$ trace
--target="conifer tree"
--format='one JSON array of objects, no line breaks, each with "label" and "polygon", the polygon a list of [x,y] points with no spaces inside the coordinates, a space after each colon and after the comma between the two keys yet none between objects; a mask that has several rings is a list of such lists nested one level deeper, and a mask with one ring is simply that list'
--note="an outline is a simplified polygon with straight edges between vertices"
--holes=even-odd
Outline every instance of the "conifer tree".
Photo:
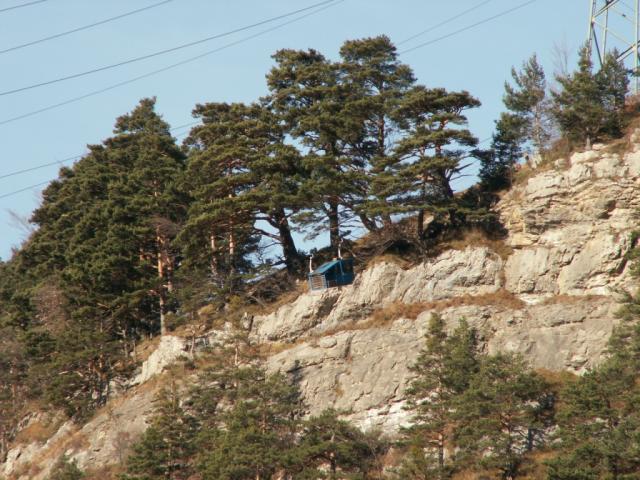
[{"label": "conifer tree", "polygon": [[82,480],[87,476],[79,469],[75,460],[71,461],[64,455],[58,459],[50,474],[47,478],[47,480]]},{"label": "conifer tree", "polygon": [[[208,253],[215,270],[220,271],[226,265],[241,271],[243,267],[230,257],[242,255],[244,238],[259,235],[272,239],[281,245],[285,265],[291,273],[299,269],[301,259],[292,236],[289,220],[291,213],[299,209],[302,203],[299,190],[300,155],[294,146],[284,144],[284,132],[276,117],[264,106],[257,104],[204,104],[196,107],[193,114],[203,119],[203,125],[194,128],[187,142],[192,148],[184,183],[194,196],[189,219],[181,236],[182,243],[187,245],[187,262],[195,256],[193,251],[212,250]],[[226,253],[216,241],[215,231],[228,248]],[[266,222],[272,230],[265,230],[259,222]]]},{"label": "conifer tree", "polygon": [[[184,169],[184,156],[178,148],[169,132],[169,125],[154,112],[155,99],[143,99],[132,112],[119,118],[116,123],[115,132],[118,136],[118,144],[135,141],[135,160],[128,175],[119,178],[112,188],[112,198],[110,204],[115,203],[112,211],[118,215],[111,220],[123,226],[117,236],[132,236],[138,239],[140,253],[150,262],[156,273],[154,292],[158,299],[158,308],[160,319],[160,332],[166,334],[166,315],[170,309],[169,304],[169,295],[173,289],[173,277],[176,266],[176,252],[172,245],[180,226],[185,220],[188,197],[178,188],[178,181]],[[122,200],[114,198],[117,194],[125,197],[127,203],[126,212],[121,210]]]},{"label": "conifer tree", "polygon": [[[176,229],[164,227],[181,222],[184,214],[184,196],[175,189],[175,181],[182,168],[183,156],[169,133],[168,125],[154,112],[154,99],[145,99],[131,112],[116,121],[115,136],[89,148],[89,153],[70,168],[61,169],[59,178],[44,191],[42,205],[33,213],[32,221],[39,227],[15,261],[15,273],[28,280],[18,287],[22,298],[9,313],[13,321],[23,323],[33,344],[31,348],[37,354],[29,375],[47,375],[53,379],[41,385],[45,398],[77,418],[88,415],[91,409],[105,403],[113,377],[126,371],[129,351],[137,336],[164,330],[164,318],[175,260],[170,244]],[[56,316],[57,325],[48,323],[46,318]],[[54,301],[42,304],[47,294]]]},{"label": "conifer tree", "polygon": [[521,142],[525,125],[521,116],[503,112],[496,124],[496,130],[493,135],[491,149],[480,154],[481,167],[479,174],[481,185],[487,191],[497,191],[509,187],[513,181],[513,172],[522,153]]},{"label": "conifer tree", "polygon": [[196,419],[185,410],[181,402],[180,393],[175,384],[169,388],[163,389],[156,399],[157,406],[150,425],[139,442],[134,445],[133,451],[127,461],[127,475],[122,476],[124,480],[187,480],[194,471],[194,456],[196,452],[195,438],[198,431],[198,425]]},{"label": "conifer tree", "polygon": [[625,109],[625,101],[629,86],[629,72],[621,61],[617,60],[619,55],[616,49],[605,55],[602,67],[598,72],[596,76],[601,92],[601,100],[604,108],[605,114],[602,127],[603,132],[606,136],[614,138],[621,136],[626,125]]},{"label": "conifer tree", "polygon": [[345,421],[338,418],[337,412],[330,410],[326,410],[316,417],[310,418],[302,424],[301,438],[298,445],[293,454],[293,466],[288,468],[294,480],[327,478],[332,480],[368,478],[365,476],[377,467],[375,460],[383,449],[383,444],[377,439],[369,437],[362,432]]},{"label": "conifer tree", "polygon": [[409,449],[401,469],[401,477],[414,479],[431,478],[446,479],[453,473],[455,464],[453,456],[454,446],[452,435],[458,398],[466,391],[474,374],[478,369],[476,333],[463,319],[451,337],[446,334],[444,321],[439,315],[433,314],[430,320],[425,347],[411,369],[416,376],[407,391],[409,399],[408,408],[413,412],[412,425],[404,433]]},{"label": "conifer tree", "polygon": [[380,208],[372,209],[370,203],[381,205],[387,200],[383,190],[376,192],[369,177],[382,175],[387,167],[393,163],[392,149],[394,136],[400,133],[394,114],[403,98],[415,82],[414,74],[409,66],[400,62],[396,48],[386,35],[375,37],[348,41],[343,44],[340,50],[341,61],[339,63],[340,78],[347,92],[347,98],[344,103],[344,114],[347,119],[349,130],[345,131],[345,141],[349,154],[363,163],[360,199],[354,197],[352,206],[358,214],[364,226],[370,231],[377,230],[376,217],[370,219],[366,211],[379,213],[386,228],[392,224],[390,212]]},{"label": "conifer tree", "polygon": [[206,418],[198,442],[199,451],[198,470],[204,479],[237,480],[267,479],[286,468],[289,454],[293,449],[300,405],[299,392],[280,375],[268,375],[258,367],[234,367],[211,372],[200,383],[194,403],[200,412],[207,412],[206,416],[199,413],[199,418]]},{"label": "conifer tree", "polygon": [[609,343],[609,356],[604,363],[567,385],[561,393],[562,407],[558,415],[559,425],[559,455],[549,462],[549,480],[589,479],[594,478],[635,478],[640,470],[640,415],[637,411],[637,405],[640,400],[640,389],[638,385],[638,368],[640,364],[640,328],[637,321],[636,301],[632,298],[628,298],[622,313],[626,318],[624,323],[615,330]]},{"label": "conifer tree", "polygon": [[[511,75],[515,86],[505,82],[505,94],[503,98],[504,103],[510,114],[516,116],[520,121],[518,127],[512,123],[506,125],[517,127],[508,133],[514,137],[513,141],[519,146],[526,141],[530,141],[536,151],[540,152],[545,149],[550,139],[549,124],[549,107],[546,95],[546,80],[544,71],[535,54],[524,63],[520,72],[512,68]],[[505,133],[505,124],[502,129]]]},{"label": "conifer tree", "polygon": [[272,55],[277,65],[266,75],[270,93],[267,100],[283,121],[289,134],[304,146],[304,169],[306,173],[300,188],[308,197],[305,214],[296,216],[301,225],[310,226],[312,235],[320,233],[328,225],[330,245],[334,252],[338,248],[343,230],[341,225],[349,213],[346,208],[352,203],[349,199],[361,195],[364,164],[362,160],[348,154],[345,138],[361,136],[360,127],[354,130],[350,124],[350,117],[344,111],[344,104],[349,94],[340,80],[338,66],[316,51],[281,50]]},{"label": "conifer tree", "polygon": [[484,359],[479,370],[458,402],[456,411],[460,423],[456,433],[456,443],[459,449],[459,456],[465,466],[496,470],[503,480],[512,480],[522,475],[522,467],[529,453],[537,446],[537,433],[542,429],[546,411],[550,404],[550,394],[546,382],[537,374],[529,370],[522,358],[512,354],[499,354]]},{"label": "conifer tree", "polygon": [[603,68],[598,72],[594,74],[589,47],[585,45],[580,51],[577,71],[566,77],[558,77],[557,80],[561,87],[561,91],[553,93],[554,103],[552,112],[563,134],[573,141],[585,141],[588,147],[592,142],[605,137],[614,137],[620,135],[624,122],[624,101],[628,88],[628,76],[621,63],[616,60],[617,54],[613,52],[607,55],[603,63]]},{"label": "conifer tree", "polygon": [[466,127],[467,123],[465,111],[480,105],[479,101],[466,92],[449,92],[442,88],[428,89],[422,86],[417,86],[407,93],[396,113],[400,125],[406,132],[406,136],[398,141],[394,149],[395,163],[391,168],[402,179],[395,187],[395,193],[389,202],[397,212],[417,212],[417,237],[422,238],[424,231],[424,220],[426,211],[432,213],[440,223],[456,225],[465,212],[456,203],[451,183],[468,165],[463,162],[471,156],[470,150],[477,145],[477,140]]}]

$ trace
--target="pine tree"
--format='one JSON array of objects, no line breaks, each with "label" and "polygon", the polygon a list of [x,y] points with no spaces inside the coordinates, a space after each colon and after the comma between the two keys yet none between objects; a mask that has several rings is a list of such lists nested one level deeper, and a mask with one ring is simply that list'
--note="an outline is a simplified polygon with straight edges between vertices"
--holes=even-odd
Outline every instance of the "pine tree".
[{"label": "pine tree", "polygon": [[498,471],[502,480],[512,480],[522,475],[522,469],[528,454],[537,446],[538,434],[542,429],[546,411],[551,404],[548,386],[540,376],[529,370],[522,358],[512,354],[499,354],[484,359],[478,372],[470,383],[469,387],[458,401],[456,412],[460,423],[456,433],[456,443],[459,449],[459,456],[466,467],[477,467]]},{"label": "pine tree", "polygon": [[556,78],[562,90],[553,93],[554,104],[552,112],[563,134],[573,141],[585,141],[588,147],[592,142],[605,137],[614,137],[620,135],[621,129],[624,124],[624,101],[628,88],[628,77],[621,63],[616,60],[616,53],[611,53],[606,57],[602,68],[598,73],[594,73],[590,53],[588,46],[584,46],[580,51],[578,70],[569,76]]},{"label": "pine tree", "polygon": [[609,137],[614,138],[621,136],[626,125],[626,118],[624,113],[625,101],[629,86],[629,72],[621,61],[618,60],[619,55],[616,49],[607,53],[605,56],[602,67],[596,74],[596,79],[600,87],[601,93],[601,100],[604,108],[605,114],[603,121],[602,130],[605,135]]},{"label": "pine tree", "polygon": [[234,367],[211,371],[203,378],[194,397],[194,404],[200,418],[206,419],[198,441],[199,455],[198,470],[204,479],[237,480],[267,479],[287,468],[287,461],[294,446],[297,418],[300,409],[299,392],[280,375],[268,375],[257,367]]},{"label": "pine tree", "polygon": [[[89,153],[70,168],[62,168],[58,179],[45,189],[42,205],[33,213],[32,220],[38,228],[12,262],[11,270],[23,280],[15,285],[2,287],[10,305],[5,314],[6,321],[21,325],[31,358],[30,375],[35,394],[44,396],[54,405],[62,408],[76,418],[84,417],[107,400],[111,380],[130,368],[129,353],[138,336],[165,330],[165,317],[175,263],[175,254],[170,245],[177,224],[183,220],[185,198],[174,186],[183,165],[183,156],[169,132],[169,127],[154,111],[154,99],[143,99],[133,111],[117,120],[114,136],[97,145],[89,146]],[[39,378],[53,378],[40,383]]]},{"label": "pine tree", "polygon": [[277,65],[266,75],[270,93],[267,99],[270,105],[283,121],[289,134],[300,142],[305,149],[303,163],[305,174],[300,188],[307,198],[306,209],[297,216],[297,221],[311,230],[310,235],[315,236],[324,229],[328,229],[331,249],[336,252],[344,231],[342,225],[352,213],[349,208],[362,192],[364,162],[360,158],[350,155],[344,139],[361,136],[360,127],[352,128],[350,115],[344,111],[344,105],[348,98],[348,92],[344,84],[340,82],[339,66],[314,50],[305,51],[281,50],[272,55]]},{"label": "pine tree", "polygon": [[185,480],[191,477],[194,470],[194,456],[196,452],[196,445],[195,440],[198,429],[197,420],[184,409],[181,400],[180,393],[175,384],[168,388],[162,390],[156,399],[157,405],[151,424],[145,432],[139,442],[134,445],[133,451],[127,461],[127,474],[122,477],[126,480]]},{"label": "pine tree", "polygon": [[550,139],[549,126],[549,107],[546,96],[546,80],[544,71],[535,54],[523,64],[520,73],[513,68],[511,74],[515,87],[505,82],[505,93],[503,101],[510,114],[516,116],[520,121],[522,128],[512,130],[513,134],[518,133],[513,140],[517,147],[526,141],[530,141],[536,151],[540,152],[545,149]]},{"label": "pine tree", "polygon": [[[181,235],[181,242],[187,245],[187,263],[195,256],[194,251],[210,250],[209,255],[214,270],[233,269],[243,271],[239,262],[230,257],[242,255],[244,238],[261,235],[280,244],[283,254],[283,261],[289,271],[294,272],[300,269],[301,259],[292,236],[290,224],[291,213],[299,209],[303,203],[299,190],[300,156],[296,148],[284,143],[284,132],[276,117],[264,106],[257,104],[206,104],[195,107],[194,115],[202,118],[204,124],[193,129],[187,142],[192,148],[184,183],[194,196],[188,221]],[[220,242],[216,242],[214,231],[219,231]],[[266,222],[271,230],[264,230],[261,222]],[[229,249],[222,249],[220,243],[225,243]]]},{"label": "pine tree", "polygon": [[345,421],[338,418],[337,412],[330,410],[326,410],[316,417],[312,417],[303,423],[299,444],[292,454],[292,466],[288,467],[294,480],[306,480],[327,478],[333,480],[366,478],[367,474],[377,468],[376,459],[384,449],[382,442],[365,434]]},{"label": "pine tree", "polygon": [[[560,429],[558,433],[560,454],[549,463],[549,480],[605,478],[619,479],[626,478],[636,478],[640,468],[640,416],[637,411],[637,405],[640,400],[640,389],[638,385],[638,367],[640,363],[640,328],[635,317],[633,322],[618,327],[610,339],[609,358],[602,364],[566,386],[561,393],[562,407],[558,415]],[[622,313],[628,313],[634,310],[626,308]]]},{"label": "pine tree", "polygon": [[63,455],[58,460],[54,466],[50,474],[47,478],[47,480],[82,480],[86,475],[78,468],[76,461],[69,461],[68,457]]},{"label": "pine tree", "polygon": [[343,44],[340,50],[341,61],[339,63],[340,79],[348,93],[344,105],[344,113],[348,128],[344,140],[350,155],[360,160],[363,164],[359,195],[350,201],[350,206],[357,214],[368,231],[376,231],[378,222],[376,216],[370,218],[366,211],[379,213],[384,227],[389,227],[391,223],[391,214],[383,209],[372,209],[371,204],[383,205],[386,200],[383,188],[379,193],[375,190],[370,177],[380,175],[393,161],[392,149],[394,136],[400,133],[394,114],[404,96],[408,92],[415,82],[414,74],[409,66],[400,62],[396,48],[386,35],[349,41]]},{"label": "pine tree", "polygon": [[513,181],[513,172],[522,153],[521,141],[525,127],[525,120],[520,116],[508,113],[502,113],[496,124],[496,130],[493,135],[491,149],[480,155],[481,166],[479,175],[482,188],[491,192],[510,187]]},{"label": "pine tree", "polygon": [[468,165],[463,161],[470,156],[470,149],[477,145],[477,140],[466,127],[467,121],[464,111],[479,106],[480,102],[467,92],[449,92],[442,88],[429,89],[419,85],[406,94],[396,113],[400,125],[406,132],[406,136],[399,140],[394,148],[395,162],[389,169],[402,180],[395,187],[394,195],[389,199],[389,203],[396,212],[418,212],[416,236],[422,238],[424,231],[424,220],[426,211],[432,213],[440,223],[456,225],[465,212],[457,205],[451,183]]},{"label": "pine tree", "polygon": [[453,453],[454,449],[452,434],[458,397],[466,391],[474,374],[478,369],[476,332],[463,320],[451,336],[447,336],[443,319],[439,315],[433,314],[430,320],[425,347],[411,369],[416,376],[407,391],[409,400],[408,407],[413,413],[412,424],[404,433],[409,450],[401,469],[401,477],[414,479],[431,478],[445,479],[450,477],[454,469]]},{"label": "pine tree", "polygon": [[[118,136],[117,143],[135,142],[135,160],[128,175],[119,178],[112,188],[113,212],[118,214],[112,221],[128,226],[118,231],[119,236],[132,236],[138,239],[140,253],[150,262],[155,270],[156,281],[154,287],[154,291],[157,298],[161,333],[167,333],[166,316],[170,310],[169,296],[173,289],[173,276],[176,265],[176,250],[171,246],[180,225],[184,222],[186,214],[186,205],[190,199],[178,188],[178,181],[184,169],[184,156],[175,144],[175,140],[170,136],[169,127],[154,111],[155,99],[143,99],[132,112],[119,118],[116,123],[115,132]],[[120,208],[125,202],[115,196],[123,196],[127,205],[126,212]]]}]

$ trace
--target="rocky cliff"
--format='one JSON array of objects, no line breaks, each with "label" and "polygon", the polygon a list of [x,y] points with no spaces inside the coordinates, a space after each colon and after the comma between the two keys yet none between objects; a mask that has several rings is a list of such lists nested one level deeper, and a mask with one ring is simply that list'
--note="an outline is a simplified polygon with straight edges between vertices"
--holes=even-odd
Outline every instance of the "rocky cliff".
[{"label": "rocky cliff", "polygon": [[[392,434],[408,420],[404,406],[404,391],[411,374],[408,369],[420,350],[429,317],[435,311],[442,315],[452,329],[462,317],[478,329],[486,352],[515,351],[523,353],[536,368],[581,372],[599,361],[616,320],[618,290],[631,287],[625,258],[640,205],[640,130],[631,136],[626,152],[618,153],[601,145],[536,171],[503,196],[497,209],[508,232],[504,245],[474,244],[452,249],[407,270],[392,261],[380,261],[359,274],[353,285],[316,294],[308,293],[268,315],[255,317],[250,324],[250,339],[257,344],[270,344],[278,353],[268,357],[268,369],[287,372],[299,384],[312,414],[331,406],[346,412],[349,418],[364,428],[380,428]],[[10,478],[44,478],[52,460],[62,453],[77,459],[81,467],[99,468],[115,462],[128,441],[143,432],[154,392],[153,378],[188,350],[185,339],[165,337],[129,389],[82,428],[65,422],[49,440],[14,445],[0,473]],[[26,422],[26,427],[41,420],[35,417]],[[220,332],[213,332],[211,338],[219,338]]]}]

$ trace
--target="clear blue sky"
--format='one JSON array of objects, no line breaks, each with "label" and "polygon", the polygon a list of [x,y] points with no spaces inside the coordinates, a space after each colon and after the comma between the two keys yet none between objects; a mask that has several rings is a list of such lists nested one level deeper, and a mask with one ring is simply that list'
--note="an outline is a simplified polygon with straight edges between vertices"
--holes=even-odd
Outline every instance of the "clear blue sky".
[{"label": "clear blue sky", "polygon": [[[343,40],[386,34],[397,43],[482,2],[478,0],[346,0],[318,14],[184,66],[51,111],[0,126],[1,152],[0,175],[82,154],[87,144],[98,143],[111,134],[115,118],[133,108],[140,97],[158,96],[157,109],[173,127],[192,121],[190,112],[196,103],[215,101],[251,101],[266,93],[264,77],[271,65],[270,55],[279,48],[315,48],[334,59]],[[2,92],[122,61],[227,31],[316,3],[320,0],[174,0],[164,5],[108,24],[12,52],[0,54],[0,88]],[[554,45],[565,45],[573,55],[586,36],[588,23],[588,2],[584,0],[539,0],[508,15],[400,56],[413,67],[420,83],[433,87],[468,90],[482,101],[483,106],[469,116],[471,129],[481,140],[491,135],[493,122],[502,108],[503,84],[511,69],[536,52],[550,75],[554,67]],[[0,50],[153,4],[159,0],[49,0],[23,8],[0,12]],[[0,96],[0,122],[150,72],[242,38],[269,27],[263,27],[101,73],[11,95]],[[38,204],[41,186],[0,199],[0,257],[8,259],[12,247],[18,246],[27,234],[13,216],[26,218]],[[471,13],[398,47],[400,51],[445,35],[519,5],[525,0],[492,0]],[[0,180],[0,196],[57,177],[57,165]],[[30,0],[0,0],[1,10]]]}]

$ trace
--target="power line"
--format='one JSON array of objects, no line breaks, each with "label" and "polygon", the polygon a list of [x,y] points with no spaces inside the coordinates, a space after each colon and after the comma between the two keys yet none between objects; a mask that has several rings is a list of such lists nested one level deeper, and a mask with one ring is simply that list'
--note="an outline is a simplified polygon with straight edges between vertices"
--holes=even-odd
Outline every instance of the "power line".
[{"label": "power line", "polygon": [[0,9],[0,13],[1,13],[30,6],[48,1],[49,0],[38,0],[34,1],[13,6]]},{"label": "power line", "polygon": [[529,0],[514,7],[465,27],[427,42],[422,43],[398,53],[403,54],[408,53],[418,49],[435,43],[459,34],[496,19],[523,8],[537,1],[538,0]]},{"label": "power line", "polygon": [[207,56],[214,54],[271,32],[314,15],[343,2],[347,0],[333,1],[323,7],[306,14],[248,36],[214,49],[184,60],[118,83],[54,104],[23,114],[0,121],[0,126],[39,114],[89,98],[115,89],[153,76],[198,60]]},{"label": "power line", "polygon": [[[80,155],[75,157],[70,157],[64,160],[58,162],[54,162],[29,169],[0,176],[0,179],[19,174],[31,171],[48,166],[61,163],[82,157]],[[38,183],[15,191],[0,195],[0,199],[1,199],[20,193],[45,185],[51,182],[52,180],[47,181]],[[478,144],[482,144],[492,139],[489,137],[478,142]],[[177,135],[176,138],[183,136],[189,132],[184,132]],[[190,125],[200,122],[195,122]],[[173,130],[181,127],[176,127]],[[183,127],[188,125],[183,125]]]},{"label": "power line", "polygon": [[[0,175],[0,179],[3,179],[30,172],[51,166],[56,165],[61,165],[70,161],[76,160],[81,158],[84,154],[80,154],[60,160],[47,163],[24,169]],[[188,127],[201,123],[199,121],[192,122],[177,126],[168,130],[172,132]],[[181,133],[175,137],[178,138],[185,133]]]},{"label": "power line", "polygon": [[418,37],[430,32],[455,20],[489,3],[494,0],[485,0],[470,8],[431,27],[413,35],[397,43],[397,45],[401,45],[406,43]]},{"label": "power line", "polygon": [[111,22],[145,11],[158,7],[173,1],[175,0],[163,0],[163,1],[134,10],[86,25],[62,32],[45,37],[18,45],[1,50],[0,49],[0,54],[4,54],[10,52],[38,44],[65,36],[85,30]]},{"label": "power line", "polygon": [[47,167],[55,165],[60,165],[69,161],[75,160],[82,157],[82,155],[77,155],[72,157],[69,157],[65,159],[44,164],[17,171],[11,172],[6,174],[0,175],[0,179],[2,179],[33,171],[41,169]]},{"label": "power line", "polygon": [[[338,4],[342,3],[347,0],[333,0],[325,6],[314,11],[265,30],[210,51],[163,69],[161,71],[164,71],[203,57],[243,42],[260,36],[318,13]],[[0,200],[50,183],[53,180],[45,181],[15,191],[0,195]],[[64,160],[34,167],[27,170],[31,171],[48,166],[71,160],[81,156],[70,157]],[[171,129],[171,131],[200,123],[196,121],[178,126]],[[151,75],[160,72],[156,71],[141,77],[117,85],[117,86],[135,81],[141,78],[145,78]],[[3,178],[10,176],[16,175],[24,172],[14,172],[11,174],[5,174]],[[116,86],[112,86],[107,89],[116,88]],[[6,121],[1,123],[9,123]],[[86,95],[81,98],[86,98]]]},{"label": "power line", "polygon": [[244,31],[294,15],[312,9],[334,2],[336,0],[325,0],[310,6],[277,16],[249,25],[191,42],[127,60],[82,72],[14,89],[0,92],[0,96],[5,96],[69,80],[108,70],[137,62],[180,50]]},{"label": "power line", "polygon": [[17,190],[4,194],[0,195],[0,199],[3,199],[13,195],[27,191],[37,187],[45,185],[51,182],[51,180],[47,180],[47,181],[36,184]]}]

